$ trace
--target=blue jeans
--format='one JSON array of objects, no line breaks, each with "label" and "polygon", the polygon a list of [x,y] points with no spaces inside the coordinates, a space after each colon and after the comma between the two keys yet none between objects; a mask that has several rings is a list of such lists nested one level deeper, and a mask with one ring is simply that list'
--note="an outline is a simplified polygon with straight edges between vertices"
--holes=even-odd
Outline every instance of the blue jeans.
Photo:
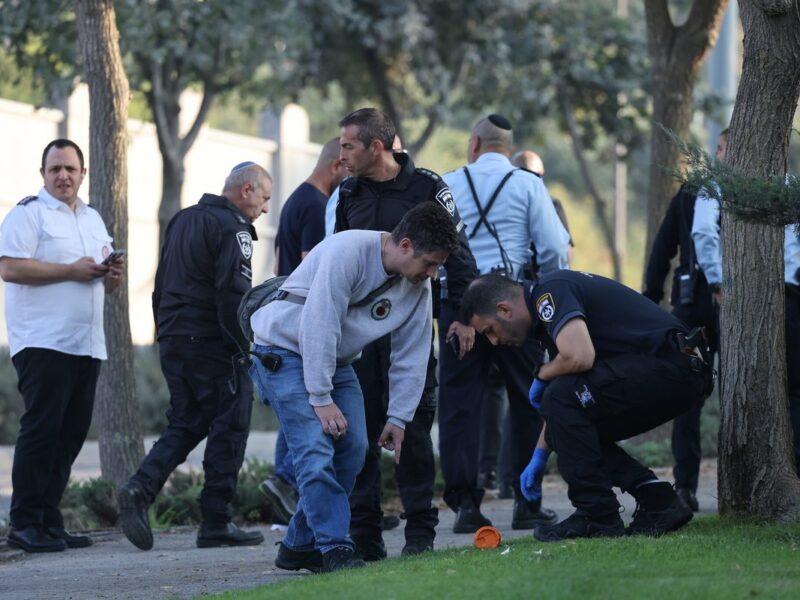
[{"label": "blue jeans", "polygon": [[279,429],[275,445],[275,474],[285,482],[292,486],[296,491],[297,487],[293,462],[283,430]]},{"label": "blue jeans", "polygon": [[283,543],[292,550],[305,551],[315,548],[324,553],[338,547],[355,548],[349,535],[350,515],[348,496],[363,465],[367,450],[367,440],[363,397],[353,369],[349,366],[337,367],[333,377],[332,398],[348,422],[347,434],[337,441],[325,434],[314,409],[308,402],[308,394],[304,382],[302,356],[282,348],[257,345],[254,350],[258,355],[269,351],[282,357],[282,364],[276,372],[269,371],[257,360],[252,361],[250,374],[262,398],[268,400],[277,415],[292,457],[300,495],[297,509],[289,524]]}]

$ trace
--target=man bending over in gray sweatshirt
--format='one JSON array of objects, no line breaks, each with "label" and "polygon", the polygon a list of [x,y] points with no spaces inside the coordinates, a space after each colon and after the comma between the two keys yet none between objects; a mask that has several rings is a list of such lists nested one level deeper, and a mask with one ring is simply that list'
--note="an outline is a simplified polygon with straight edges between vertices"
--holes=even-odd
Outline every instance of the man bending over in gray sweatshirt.
[{"label": "man bending over in gray sweatshirt", "polygon": [[391,333],[388,418],[378,443],[399,458],[406,423],[412,419],[423,390],[430,346],[431,314],[431,279],[451,252],[458,248],[458,237],[450,215],[435,203],[423,203],[408,212],[391,233],[359,230],[341,232],[319,243],[282,285],[282,297],[257,310],[251,319],[257,356],[249,372],[262,398],[269,401],[278,417],[293,458],[300,494],[299,504],[278,551],[275,566],[289,570],[329,571],[364,566],[349,536],[350,513],[348,496],[364,461],[368,445],[362,394],[351,364],[365,345]]}]

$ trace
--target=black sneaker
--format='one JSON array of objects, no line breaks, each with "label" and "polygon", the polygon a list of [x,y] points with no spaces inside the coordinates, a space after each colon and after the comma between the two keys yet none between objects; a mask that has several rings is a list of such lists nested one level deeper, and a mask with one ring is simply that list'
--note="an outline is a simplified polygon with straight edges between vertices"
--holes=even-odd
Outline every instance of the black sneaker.
[{"label": "black sneaker", "polygon": [[479,508],[470,496],[465,496],[461,503],[457,513],[453,528],[453,533],[474,533],[480,528],[484,526],[491,526],[492,522],[480,512]]},{"label": "black sneaker", "polygon": [[645,509],[641,503],[637,505],[632,521],[625,532],[629,535],[642,535],[659,536],[678,529],[688,523],[693,517],[693,512],[677,494],[672,502],[665,508],[661,510]]},{"label": "black sneaker", "polygon": [[363,568],[366,564],[353,549],[346,547],[339,547],[327,552],[322,555],[322,572],[332,572],[344,569]]},{"label": "black sneaker", "polygon": [[545,525],[537,527],[533,534],[536,539],[543,542],[560,541],[567,539],[578,538],[611,537],[619,537],[625,535],[625,529],[623,523],[618,514],[614,514],[602,519],[577,511],[569,517],[554,525]]},{"label": "black sneaker", "polygon": [[63,540],[68,548],[82,548],[91,546],[94,543],[91,537],[84,535],[77,535],[69,533],[62,527],[45,527],[45,533],[51,537]]},{"label": "black sneaker", "polygon": [[433,551],[434,547],[434,538],[430,536],[411,536],[406,539],[406,543],[402,549],[401,556],[412,556],[428,552]]},{"label": "black sneaker", "polygon": [[297,571],[303,569],[310,571],[314,573],[319,573],[323,567],[322,555],[319,550],[299,551],[291,549],[279,542],[279,547],[275,561],[275,566],[284,570]]},{"label": "black sneaker", "polygon": [[523,499],[514,501],[512,521],[512,530],[518,530],[533,529],[539,526],[546,525],[551,525],[557,521],[557,515],[553,510],[542,508],[540,502],[531,503]]},{"label": "black sneaker", "polygon": [[263,534],[258,531],[246,531],[241,529],[231,521],[223,525],[213,525],[201,524],[197,537],[196,544],[198,548],[208,548],[228,546],[252,546],[261,544],[264,540]]},{"label": "black sneaker", "polygon": [[676,487],[675,492],[693,512],[699,512],[699,504],[695,493],[692,489],[686,488]]},{"label": "black sneaker", "polygon": [[144,492],[138,484],[133,481],[128,481],[119,488],[117,497],[120,510],[119,520],[123,531],[128,540],[141,550],[150,550],[153,546],[153,535],[150,526],[147,512],[149,507],[149,503],[146,498]]},{"label": "black sneaker", "polygon": [[375,562],[387,558],[387,551],[382,537],[351,535],[352,539],[355,545],[355,551],[365,562]]},{"label": "black sneaker", "polygon": [[297,490],[277,475],[273,475],[262,482],[260,489],[264,494],[273,514],[287,525],[297,508],[298,494]]}]

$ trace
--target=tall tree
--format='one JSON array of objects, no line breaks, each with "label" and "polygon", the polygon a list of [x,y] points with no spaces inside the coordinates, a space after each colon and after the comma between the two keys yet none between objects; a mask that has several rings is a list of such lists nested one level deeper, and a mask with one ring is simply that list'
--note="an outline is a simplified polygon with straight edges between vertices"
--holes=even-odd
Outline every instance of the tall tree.
[{"label": "tall tree", "polygon": [[[778,224],[750,223],[724,211],[722,229],[724,282],[721,321],[730,325],[723,329],[721,353],[721,418],[719,460],[719,501],[721,513],[747,513],[769,519],[800,520],[800,483],[795,474],[787,402],[784,327],[783,256],[783,228]],[[777,176],[780,183],[785,173],[792,122],[800,94],[800,14],[794,0],[739,0],[744,36],[743,69],[733,113],[726,159],[731,166],[757,177]],[[722,188],[722,196],[751,203],[753,194],[737,199],[737,190]]]},{"label": "tall tree", "polygon": [[[90,102],[90,203],[99,211],[119,248],[127,248],[128,234],[127,203],[127,125],[129,88],[119,49],[119,36],[116,25],[113,0],[74,0],[76,22],[83,61],[84,78],[88,82]],[[100,420],[99,437],[101,471],[104,478],[119,484],[127,480],[141,461],[144,452],[134,387],[132,342],[128,312],[128,282],[124,278],[120,288],[106,299],[104,319],[109,358],[101,371],[97,393],[97,414]]]},{"label": "tall tree", "polygon": [[[159,212],[159,248],[168,221],[179,209],[184,176],[184,162],[216,98],[227,91],[238,89],[261,98],[278,96],[280,77],[295,64],[291,54],[295,46],[287,43],[287,35],[302,37],[306,27],[300,14],[292,10],[294,4],[271,0],[228,0],[224,2],[199,2],[195,0],[118,0],[114,3],[117,13],[117,25],[121,34],[120,44],[132,87],[144,93],[155,123],[163,165],[162,197]],[[0,12],[0,34],[13,46],[18,65],[33,67],[36,76],[46,81],[55,96],[68,94],[80,72],[80,56],[77,52],[75,19],[69,4],[61,0],[34,0],[29,2],[12,2]],[[180,95],[190,88],[203,94],[199,109],[185,133],[180,129]]]},{"label": "tall tree", "polygon": [[[489,62],[496,66],[478,73],[465,87],[464,95],[471,106],[494,107],[513,119],[517,140],[534,131],[544,118],[555,118],[571,141],[573,152],[586,188],[593,201],[596,216],[611,256],[615,278],[621,280],[621,261],[615,245],[608,204],[592,174],[588,157],[590,151],[599,149],[602,133],[616,138],[633,150],[642,144],[644,125],[643,116],[647,114],[647,70],[643,35],[629,22],[613,16],[608,7],[596,2],[559,2],[555,0],[539,0],[522,3],[503,17],[501,27],[504,36]],[[620,104],[621,95],[628,99],[624,112]]]},{"label": "tall tree", "polygon": [[677,191],[678,183],[669,173],[680,164],[681,157],[678,149],[660,129],[658,124],[673,131],[682,139],[687,139],[693,108],[693,91],[699,69],[716,40],[721,22],[728,0],[693,0],[685,23],[676,27],[670,14],[668,0],[645,0],[645,9],[649,54],[652,66],[651,92],[653,97],[651,152],[648,201],[645,265],[647,263],[654,238],[666,211],[670,199]]},{"label": "tall tree", "polygon": [[467,75],[491,66],[485,61],[487,48],[495,45],[502,35],[497,25],[502,15],[507,14],[506,3],[489,0],[475,0],[465,3],[460,0],[398,0],[391,2],[376,0],[345,0],[333,3],[326,0],[298,0],[299,10],[310,26],[310,34],[305,44],[297,37],[298,48],[302,48],[302,55],[293,74],[296,84],[313,86],[325,92],[330,84],[335,83],[340,86],[349,105],[354,108],[367,103],[377,105],[391,117],[407,149],[414,155],[420,151],[458,98],[458,92]]}]

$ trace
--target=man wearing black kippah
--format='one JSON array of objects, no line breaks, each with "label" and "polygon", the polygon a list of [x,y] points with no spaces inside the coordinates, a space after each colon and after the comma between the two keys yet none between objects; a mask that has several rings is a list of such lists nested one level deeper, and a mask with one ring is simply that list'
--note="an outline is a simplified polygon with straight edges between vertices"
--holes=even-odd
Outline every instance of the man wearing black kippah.
[{"label": "man wearing black kippah", "polygon": [[[527,465],[542,426],[540,417],[528,402],[528,390],[537,368],[543,360],[543,352],[530,341],[516,348],[494,347],[481,337],[475,339],[473,329],[462,326],[458,308],[443,300],[439,324],[440,354],[439,426],[441,465],[446,485],[444,499],[457,514],[453,532],[470,533],[491,522],[479,511],[484,490],[478,487],[478,453],[482,406],[489,368],[493,363],[500,370],[508,393],[511,419],[511,472],[515,496],[512,529],[529,529],[555,521],[555,513],[541,507],[541,501],[527,501],[520,493],[519,475]],[[442,176],[452,192],[458,210],[466,225],[467,236],[480,273],[500,273],[513,281],[520,281],[531,262],[531,244],[536,245],[538,270],[545,272],[566,268],[569,236],[560,221],[541,177],[532,172],[514,167],[509,159],[514,148],[511,123],[504,116],[493,114],[478,121],[472,130],[467,149],[468,165]],[[458,337],[459,345],[448,343]],[[467,339],[466,328],[472,337]]]}]

